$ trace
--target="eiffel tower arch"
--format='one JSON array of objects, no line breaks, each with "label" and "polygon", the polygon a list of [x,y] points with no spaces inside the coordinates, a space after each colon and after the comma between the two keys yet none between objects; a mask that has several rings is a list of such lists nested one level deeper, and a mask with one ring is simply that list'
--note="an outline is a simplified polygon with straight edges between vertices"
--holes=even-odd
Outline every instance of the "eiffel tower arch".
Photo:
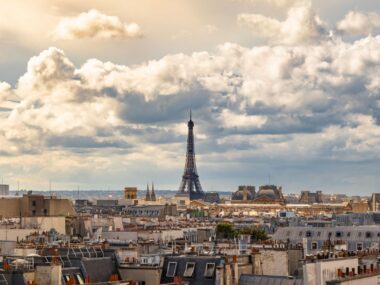
[{"label": "eiffel tower arch", "polygon": [[190,112],[190,119],[188,122],[188,133],[187,144],[186,159],[184,171],[180,185],[178,191],[176,195],[177,197],[181,197],[188,196],[192,200],[203,199],[205,195],[199,180],[199,176],[197,172],[195,157],[194,140],[194,132],[193,134],[194,122],[192,121],[191,110]]}]

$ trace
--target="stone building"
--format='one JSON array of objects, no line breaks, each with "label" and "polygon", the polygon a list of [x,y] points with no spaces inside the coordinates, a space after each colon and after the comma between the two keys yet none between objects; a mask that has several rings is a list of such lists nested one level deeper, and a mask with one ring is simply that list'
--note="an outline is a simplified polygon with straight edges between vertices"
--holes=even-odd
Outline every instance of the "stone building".
[{"label": "stone building", "polygon": [[46,196],[29,193],[20,197],[4,197],[0,198],[0,217],[22,217],[45,216],[71,216],[75,215],[75,211],[71,202],[67,199],[60,199],[53,196]]},{"label": "stone building", "polygon": [[370,210],[374,212],[379,211],[380,211],[380,193],[373,193],[371,197],[369,202],[370,206]]},{"label": "stone building", "polygon": [[277,187],[276,185],[264,185],[259,187],[259,191],[257,193],[253,202],[255,203],[262,204],[278,204],[282,205],[286,204],[286,202],[282,193],[282,188],[281,186]]},{"label": "stone building", "polygon": [[249,185],[240,185],[238,188],[238,190],[232,194],[232,203],[245,203],[252,202],[255,198],[256,193],[255,188],[255,186]]},{"label": "stone building", "polygon": [[5,184],[0,184],[0,196],[5,196],[9,195],[9,185]]},{"label": "stone building", "polygon": [[361,251],[375,248],[379,249],[380,229],[376,226],[358,226],[354,227],[350,226],[337,226],[335,227],[287,227],[279,228],[274,234],[272,238],[275,242],[287,243],[294,246],[299,245],[305,248],[306,253],[315,253],[319,251],[336,249],[335,250]]},{"label": "stone building", "polygon": [[323,203],[322,196],[322,191],[310,192],[312,191],[302,191],[301,194],[301,198],[300,196],[299,202],[304,204],[308,204]]}]

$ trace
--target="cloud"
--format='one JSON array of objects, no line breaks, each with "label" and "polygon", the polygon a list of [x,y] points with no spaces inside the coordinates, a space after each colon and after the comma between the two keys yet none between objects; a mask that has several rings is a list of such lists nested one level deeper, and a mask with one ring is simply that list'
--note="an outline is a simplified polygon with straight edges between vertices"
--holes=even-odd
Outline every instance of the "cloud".
[{"label": "cloud", "polygon": [[206,30],[208,34],[211,34],[217,31],[218,31],[218,27],[214,25],[210,25],[210,24],[206,26]]},{"label": "cloud", "polygon": [[316,15],[312,7],[311,2],[307,1],[301,1],[288,9],[286,19],[282,21],[259,14],[238,14],[238,23],[249,28],[254,35],[266,39],[271,43],[292,45],[299,44],[309,44],[320,40],[322,38],[327,36],[325,25],[321,19]]},{"label": "cloud", "polygon": [[303,1],[304,0],[245,0],[243,1],[249,2],[255,4],[265,3],[266,4],[282,8],[283,7],[287,7],[292,6]]},{"label": "cloud", "polygon": [[119,39],[138,38],[143,35],[142,31],[139,25],[135,23],[123,23],[118,17],[105,15],[98,11],[93,9],[82,13],[75,17],[69,18],[63,18],[59,23],[54,32],[54,37],[57,39],[76,39],[91,38],[106,39],[115,38]]},{"label": "cloud", "polygon": [[[135,175],[142,166],[171,170],[182,168],[182,161],[177,160],[185,153],[186,125],[189,108],[193,110],[198,153],[201,165],[220,166],[221,162],[242,164],[274,158],[278,161],[313,161],[317,160],[336,161],[361,161],[380,157],[380,72],[380,37],[369,36],[353,42],[333,39],[308,45],[274,45],[246,47],[233,43],[222,44],[212,52],[179,53],[131,66],[91,59],[78,66],[60,49],[52,47],[29,59],[26,73],[19,78],[17,85],[13,87],[6,83],[0,83],[1,98],[7,98],[9,94],[19,99],[0,120],[0,143],[3,157],[7,157],[7,163],[27,161],[22,171],[36,174],[57,171],[76,177],[73,170],[84,171],[93,166],[93,161],[100,162],[98,175],[108,167],[122,171],[125,167]],[[160,168],[151,159],[158,155]],[[33,169],[32,163],[38,163],[39,169]],[[5,164],[0,159],[0,167]]]},{"label": "cloud", "polygon": [[8,100],[11,94],[11,85],[6,82],[0,82],[0,104],[1,104]]},{"label": "cloud", "polygon": [[374,29],[380,27],[380,15],[376,13],[372,12],[368,13],[364,13],[359,11],[351,11],[347,13],[343,19],[337,23],[337,30],[343,33],[351,35],[367,35],[372,33]]}]

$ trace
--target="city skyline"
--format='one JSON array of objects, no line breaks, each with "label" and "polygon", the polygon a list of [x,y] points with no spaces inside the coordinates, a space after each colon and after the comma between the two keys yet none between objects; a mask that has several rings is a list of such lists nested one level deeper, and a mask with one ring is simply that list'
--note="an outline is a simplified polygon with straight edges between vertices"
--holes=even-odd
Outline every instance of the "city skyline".
[{"label": "city skyline", "polygon": [[285,193],[297,193],[303,190],[321,190],[325,193],[339,193],[367,195],[380,189],[380,178],[377,172],[380,166],[380,35],[380,10],[374,1],[331,1],[327,3],[305,0],[267,0],[181,1],[167,0],[156,3],[135,0],[103,2],[49,1],[39,0],[32,3],[21,1],[1,1],[0,17],[8,20],[0,23],[0,175],[14,191],[19,183],[22,189],[48,190],[50,179],[55,189],[121,189],[126,185],[143,187],[147,181],[154,181],[159,189],[178,190],[186,154],[186,144],[188,112],[191,108],[196,126],[195,139],[198,171],[204,191],[235,191],[240,184],[262,185],[267,183],[282,185]]}]

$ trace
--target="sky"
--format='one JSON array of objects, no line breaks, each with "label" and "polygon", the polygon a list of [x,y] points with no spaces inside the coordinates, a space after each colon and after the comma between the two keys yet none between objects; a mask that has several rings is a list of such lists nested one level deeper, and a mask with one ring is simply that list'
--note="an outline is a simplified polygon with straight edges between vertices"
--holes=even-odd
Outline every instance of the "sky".
[{"label": "sky", "polygon": [[190,108],[193,114],[197,165],[201,183],[206,191],[234,191],[240,185],[254,185],[273,184],[282,185],[285,193],[295,193],[305,190],[364,195],[380,191],[380,75],[380,2],[371,0],[338,0],[322,1],[300,0],[96,0],[89,1],[57,0],[12,1],[0,0],[0,178],[14,189],[49,190],[49,179],[53,189],[121,189],[125,186],[137,186],[141,189],[153,180],[157,189],[178,189],[185,162],[187,123]]}]

